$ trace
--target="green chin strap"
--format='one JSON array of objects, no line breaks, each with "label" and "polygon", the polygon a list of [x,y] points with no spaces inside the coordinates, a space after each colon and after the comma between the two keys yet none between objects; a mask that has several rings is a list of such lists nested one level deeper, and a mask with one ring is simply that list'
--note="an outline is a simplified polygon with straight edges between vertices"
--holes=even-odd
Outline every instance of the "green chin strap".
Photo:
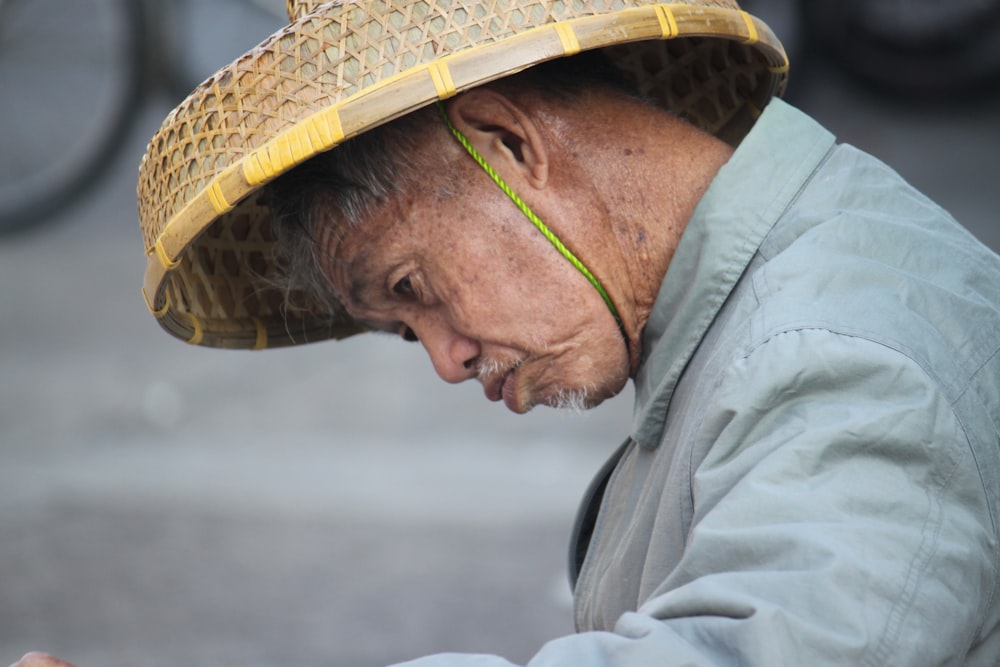
[{"label": "green chin strap", "polygon": [[599,281],[581,261],[575,256],[532,210],[508,185],[486,161],[472,145],[468,139],[452,123],[443,104],[438,100],[437,106],[450,131],[471,156],[529,220],[558,251],[568,261],[593,285],[605,303],[618,325],[619,329],[623,329],[622,321],[612,301]]}]

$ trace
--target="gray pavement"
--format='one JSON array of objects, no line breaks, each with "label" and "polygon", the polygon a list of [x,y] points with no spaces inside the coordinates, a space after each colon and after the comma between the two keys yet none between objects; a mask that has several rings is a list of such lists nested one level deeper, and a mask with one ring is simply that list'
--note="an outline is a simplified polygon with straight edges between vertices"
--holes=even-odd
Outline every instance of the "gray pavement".
[{"label": "gray pavement", "polygon": [[[594,471],[625,434],[629,421],[631,390],[592,413],[574,417],[543,410],[519,418],[484,400],[479,387],[441,384],[418,349],[381,336],[265,353],[223,352],[191,348],[160,333],[138,292],[144,264],[135,213],[135,171],[146,141],[171,105],[162,98],[149,99],[114,169],[84,201],[34,232],[0,241],[0,665],[31,649],[44,648],[86,667],[154,665],[379,665],[436,651],[493,652],[524,661],[547,639],[572,631],[564,552],[575,504]],[[828,69],[799,71],[790,96],[846,140],[883,158],[952,212],[993,248],[1000,249],[996,152],[1000,144],[1000,101],[934,107],[893,102],[855,87]]]},{"label": "gray pavement", "polygon": [[152,100],[115,169],[83,203],[35,232],[0,240],[0,637],[0,664],[39,646],[83,665],[381,665],[437,650],[479,650],[525,659],[546,639],[572,630],[564,554],[576,501],[608,450],[622,438],[630,409],[627,395],[598,413],[573,418],[543,410],[520,419],[485,401],[478,386],[448,386],[436,379],[420,349],[382,336],[266,353],[224,352],[189,347],[163,334],[145,308],[139,289],[144,263],[135,215],[135,170],[146,140],[169,109],[165,100]]}]

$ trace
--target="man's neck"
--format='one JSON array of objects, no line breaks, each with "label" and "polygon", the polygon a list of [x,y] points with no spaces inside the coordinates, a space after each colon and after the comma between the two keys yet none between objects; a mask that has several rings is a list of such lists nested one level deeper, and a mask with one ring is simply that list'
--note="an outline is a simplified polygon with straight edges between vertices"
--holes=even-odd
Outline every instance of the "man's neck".
[{"label": "man's neck", "polygon": [[668,268],[689,220],[718,171],[731,157],[733,150],[731,146],[683,121],[654,109],[638,110],[628,107],[616,126],[615,139],[616,151],[605,158],[611,163],[605,172],[603,199],[614,204],[609,206],[611,223],[621,259],[613,288],[628,305],[623,319],[629,343],[631,375],[636,373],[641,357],[641,337]]}]

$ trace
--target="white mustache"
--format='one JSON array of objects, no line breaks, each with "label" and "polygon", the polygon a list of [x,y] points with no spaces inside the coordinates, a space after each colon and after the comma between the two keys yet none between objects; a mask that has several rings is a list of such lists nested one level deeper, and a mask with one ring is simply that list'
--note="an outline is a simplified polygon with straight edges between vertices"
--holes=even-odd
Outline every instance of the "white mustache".
[{"label": "white mustache", "polygon": [[485,358],[480,361],[477,368],[477,376],[480,381],[485,381],[492,377],[499,375],[504,375],[520,365],[520,361],[515,361],[501,362],[495,359]]}]

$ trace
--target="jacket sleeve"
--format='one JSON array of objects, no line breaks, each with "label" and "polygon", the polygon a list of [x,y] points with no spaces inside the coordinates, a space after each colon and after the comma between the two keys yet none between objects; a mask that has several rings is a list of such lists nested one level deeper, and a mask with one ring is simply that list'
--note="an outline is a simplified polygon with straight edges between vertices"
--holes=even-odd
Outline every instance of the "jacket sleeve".
[{"label": "jacket sleeve", "polygon": [[[694,512],[683,558],[634,612],[621,616],[612,632],[587,632],[551,641],[528,663],[532,667],[666,667],[724,665],[937,665],[994,664],[996,657],[976,654],[982,636],[997,628],[986,622],[995,591],[997,549],[994,527],[976,457],[945,393],[920,365],[898,350],[856,337],[812,329],[780,333],[727,367],[718,379],[695,436],[703,453],[693,464],[691,487]],[[493,656],[441,655],[406,664],[410,667],[498,667],[511,664]]]}]

